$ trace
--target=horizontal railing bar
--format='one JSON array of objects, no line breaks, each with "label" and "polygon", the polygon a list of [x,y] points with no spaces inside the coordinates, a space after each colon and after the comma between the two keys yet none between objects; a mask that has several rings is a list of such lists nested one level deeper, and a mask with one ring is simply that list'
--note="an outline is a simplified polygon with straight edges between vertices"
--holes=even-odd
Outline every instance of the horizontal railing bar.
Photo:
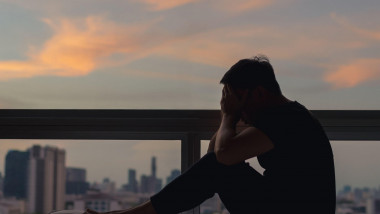
[{"label": "horizontal railing bar", "polygon": [[39,117],[47,117],[52,118],[56,117],[60,118],[64,117],[81,118],[92,118],[96,115],[96,118],[203,118],[208,117],[215,118],[216,116],[220,116],[220,112],[217,110],[197,110],[157,109],[152,110],[146,109],[139,110],[135,109],[126,110],[114,109],[0,109],[0,118],[11,117],[11,118],[18,117],[30,117],[34,118]]},{"label": "horizontal railing bar", "polygon": [[[182,136],[183,133],[195,133],[203,139],[209,139],[218,128],[220,119],[220,110],[114,110],[110,109],[104,110],[69,110],[61,109],[55,110],[31,109],[27,110],[13,109],[4,109],[0,111],[0,139],[49,139],[53,138],[62,139],[117,139],[133,137],[135,139],[147,139],[156,134],[164,136]],[[380,140],[380,111],[376,110],[315,110],[311,112],[320,120],[330,139],[337,140]],[[241,123],[240,126],[246,126]]]}]

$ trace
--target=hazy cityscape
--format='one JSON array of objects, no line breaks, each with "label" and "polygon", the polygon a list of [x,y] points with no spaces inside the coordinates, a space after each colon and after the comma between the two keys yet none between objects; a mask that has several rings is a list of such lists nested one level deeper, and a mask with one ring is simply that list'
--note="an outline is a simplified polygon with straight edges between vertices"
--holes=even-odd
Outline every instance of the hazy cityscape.
[{"label": "hazy cityscape", "polygon": [[[84,168],[66,166],[66,151],[53,146],[44,146],[34,145],[25,151],[9,150],[6,155],[4,172],[0,172],[0,214],[46,214],[54,210],[70,209],[75,210],[82,210],[90,208],[103,212],[112,210],[127,209],[147,200],[153,194],[159,191],[168,183],[180,175],[180,169],[172,169],[170,174],[165,178],[157,178],[158,161],[155,156],[150,157],[150,171],[149,175],[143,174],[138,178],[137,174],[138,170],[133,168],[126,169],[125,183],[118,187],[112,178],[106,177],[100,182],[88,182],[86,169]],[[380,188],[358,188],[347,185],[337,191],[337,214],[376,214],[380,212]],[[201,214],[228,213],[216,195],[201,205]]]},{"label": "hazy cityscape", "polygon": [[[9,150],[6,155],[4,173],[0,173],[0,214],[24,214],[39,213],[44,214],[56,210],[68,209],[77,210],[83,210],[86,208],[91,208],[102,212],[112,210],[127,209],[147,200],[153,194],[161,190],[163,186],[175,179],[180,173],[180,169],[173,169],[165,179],[157,178],[157,161],[156,157],[151,157],[151,171],[149,175],[143,174],[137,179],[137,169],[128,169],[126,175],[126,183],[118,188],[115,182],[106,177],[100,182],[95,182],[91,183],[87,181],[87,172],[85,168],[71,167],[65,165],[66,159],[66,154],[65,150],[50,146],[46,146],[34,145],[25,151]],[[206,202],[202,207],[202,213],[211,213],[215,211],[221,212],[223,209],[221,204],[217,197]]]}]

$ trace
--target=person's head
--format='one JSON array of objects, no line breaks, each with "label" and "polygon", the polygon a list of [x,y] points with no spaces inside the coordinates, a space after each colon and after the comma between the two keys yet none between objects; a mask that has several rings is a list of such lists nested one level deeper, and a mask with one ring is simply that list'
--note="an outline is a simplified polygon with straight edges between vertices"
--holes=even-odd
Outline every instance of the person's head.
[{"label": "person's head", "polygon": [[242,115],[242,119],[246,121],[251,120],[246,117],[252,118],[258,111],[266,106],[278,97],[282,97],[282,93],[279,85],[275,77],[274,70],[267,57],[261,55],[256,57],[241,60],[232,66],[225,74],[219,83],[226,85],[230,85],[239,98],[243,93],[248,91],[247,101],[243,109]]},{"label": "person's head", "polygon": [[279,85],[275,77],[274,71],[272,66],[266,56],[260,55],[252,58],[244,59],[240,60],[229,69],[225,74],[219,83],[226,85],[230,85],[233,89],[244,89],[253,90],[260,86],[267,90],[275,95],[281,95],[282,93]]}]

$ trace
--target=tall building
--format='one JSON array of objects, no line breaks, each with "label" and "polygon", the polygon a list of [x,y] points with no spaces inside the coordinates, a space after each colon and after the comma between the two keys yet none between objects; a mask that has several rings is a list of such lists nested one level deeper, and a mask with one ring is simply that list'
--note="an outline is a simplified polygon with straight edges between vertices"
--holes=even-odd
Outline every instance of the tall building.
[{"label": "tall building", "polygon": [[46,148],[36,145],[29,149],[29,158],[28,181],[28,193],[27,198],[28,204],[27,211],[30,213],[38,213],[43,214],[51,212],[53,210],[59,210],[64,209],[65,195],[65,182],[66,178],[65,167],[65,151],[60,149],[46,146]]},{"label": "tall building", "polygon": [[66,167],[66,194],[70,194],[81,195],[86,193],[86,192],[89,188],[89,184],[86,180],[86,170],[81,168]]},{"label": "tall building", "polygon": [[156,157],[152,157],[151,162],[151,177],[157,178],[156,177],[156,168],[157,170],[156,163]]},{"label": "tall building", "polygon": [[151,187],[150,182],[150,176],[144,175],[142,175],[140,179],[140,192],[143,193],[151,193],[152,191],[150,185]]},{"label": "tall building", "polygon": [[5,176],[3,184],[3,193],[5,197],[14,197],[18,199],[25,199],[27,196],[27,170],[29,157],[29,153],[25,151],[10,150],[7,154],[5,160]]},{"label": "tall building", "polygon": [[154,193],[159,192],[162,188],[162,179],[155,178],[155,180]]},{"label": "tall building", "polygon": [[140,188],[140,192],[143,193],[155,193],[161,190],[162,186],[162,180],[157,178],[156,175],[156,169],[157,171],[156,162],[156,157],[152,157],[151,162],[151,176],[143,175],[141,177],[140,183],[141,182]]},{"label": "tall building", "polygon": [[128,172],[128,184],[124,186],[124,189],[127,191],[137,193],[138,191],[138,183],[136,177],[136,170],[134,169],[129,169]]}]

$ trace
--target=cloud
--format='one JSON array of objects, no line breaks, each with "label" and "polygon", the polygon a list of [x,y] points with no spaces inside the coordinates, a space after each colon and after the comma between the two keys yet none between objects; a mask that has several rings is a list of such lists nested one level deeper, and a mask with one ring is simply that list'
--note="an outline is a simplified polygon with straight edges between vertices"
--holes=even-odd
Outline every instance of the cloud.
[{"label": "cloud", "polygon": [[[214,0],[209,2],[210,4],[208,7],[216,8],[217,10],[226,12],[231,13],[236,13],[243,12],[251,10],[260,9],[274,4],[276,0],[233,0],[235,1],[227,0]],[[147,5],[148,10],[155,11],[159,11],[171,9],[182,6],[192,3],[200,2],[200,0],[144,0],[133,0],[136,2],[141,2]]]},{"label": "cloud", "polygon": [[380,29],[367,29],[360,27],[356,26],[349,21],[346,17],[337,15],[336,13],[331,13],[330,16],[335,22],[349,30],[358,34],[366,38],[368,38],[376,40],[380,40]]},{"label": "cloud", "polygon": [[233,0],[235,1],[227,0],[217,0],[219,1],[215,1],[214,6],[215,7],[220,10],[223,11],[231,13],[237,13],[260,9],[273,5],[275,2],[275,0]]},{"label": "cloud", "polygon": [[336,51],[347,50],[351,50],[362,46],[360,44],[352,44],[351,40],[342,37],[335,39],[335,37],[326,35],[320,36],[320,32],[324,32],[330,30],[330,26],[325,26],[321,25],[308,29],[308,33],[304,33],[300,34],[299,31],[306,31],[304,25],[295,26],[290,30],[268,26],[259,26],[252,24],[243,24],[236,26],[228,26],[217,28],[191,35],[187,35],[186,38],[177,38],[158,48],[156,53],[174,58],[225,68],[230,66],[242,58],[251,57],[260,53],[265,54],[274,59],[292,60],[315,56],[319,57],[324,56],[328,57],[336,54]]},{"label": "cloud", "polygon": [[133,0],[136,2],[142,2],[147,5],[149,10],[155,11],[166,10],[181,6],[185,5],[190,3],[200,1],[198,0]]},{"label": "cloud", "polygon": [[146,23],[126,26],[116,24],[105,20],[101,17],[89,17],[83,20],[62,19],[58,21],[47,19],[43,21],[50,26],[53,31],[53,35],[43,46],[40,51],[35,48],[31,48],[28,53],[28,60],[22,61],[0,61],[0,80],[6,80],[16,78],[24,78],[42,75],[67,76],[81,76],[89,73],[100,66],[101,66],[102,60],[116,53],[130,54],[128,61],[142,56],[138,54],[131,54],[150,45],[149,35],[147,32],[149,28],[155,21]]},{"label": "cloud", "polygon": [[338,67],[335,71],[327,73],[324,78],[324,80],[332,85],[336,88],[349,88],[354,87],[365,82],[372,81],[380,78],[380,59],[359,59],[346,65],[342,65]]},{"label": "cloud", "polygon": [[176,72],[171,73],[161,72],[156,72],[140,70],[129,70],[127,75],[133,75],[148,78],[161,79],[177,81],[184,81],[188,82],[199,83],[208,85],[218,83],[218,79],[213,78],[201,77],[194,75]]},{"label": "cloud", "polygon": [[[42,20],[52,29],[53,35],[40,47],[31,47],[27,54],[28,59],[23,61],[0,61],[0,80],[7,80],[15,78],[23,78],[46,75],[61,76],[84,76],[97,69],[123,65],[135,60],[150,56],[161,56],[220,67],[225,69],[241,58],[252,56],[259,53],[266,54],[274,59],[282,59],[291,60],[295,58],[330,56],[338,54],[342,51],[363,48],[363,43],[354,43],[351,37],[342,37],[339,31],[334,29],[335,26],[327,25],[322,21],[314,23],[312,27],[306,29],[303,23],[295,23],[291,29],[276,28],[269,26],[259,26],[252,24],[243,24],[231,26],[215,26],[205,29],[191,28],[183,26],[178,26],[171,30],[165,27],[165,19],[160,18],[146,22],[124,25],[107,20],[103,17],[91,16],[84,19],[70,19],[64,18],[56,20],[48,19]],[[209,83],[211,79],[203,80],[190,74],[182,75],[174,74],[173,79]],[[257,0],[255,4],[241,0],[236,3],[241,6],[245,2],[248,8],[257,7],[264,4]],[[157,76],[154,71],[141,71],[141,76]],[[308,33],[299,34],[298,31],[304,31]],[[328,32],[321,36],[320,32]],[[183,34],[185,28],[187,33]]]}]

